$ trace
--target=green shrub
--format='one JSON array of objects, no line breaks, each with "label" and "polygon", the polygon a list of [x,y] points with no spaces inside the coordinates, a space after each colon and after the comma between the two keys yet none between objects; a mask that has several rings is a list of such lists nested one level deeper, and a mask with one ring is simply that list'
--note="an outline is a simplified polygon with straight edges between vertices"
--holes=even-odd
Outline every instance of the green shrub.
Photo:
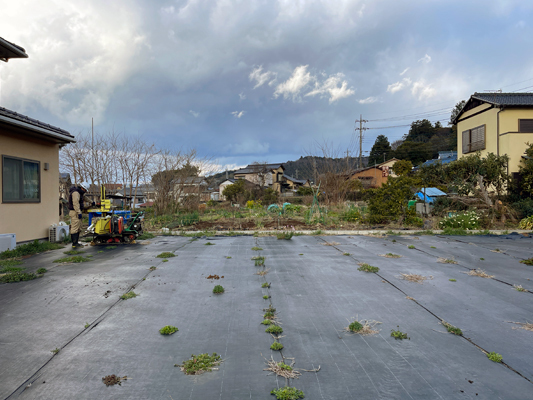
[{"label": "green shrub", "polygon": [[343,212],[340,217],[341,220],[349,222],[358,222],[362,220],[362,216],[358,208],[352,207],[350,207],[350,208]]},{"label": "green shrub", "polygon": [[211,356],[205,352],[204,354],[195,355],[193,354],[189,360],[184,361],[182,365],[176,364],[174,366],[180,367],[185,374],[190,375],[198,375],[208,371],[212,371],[212,368],[220,364],[222,358],[214,352]]},{"label": "green shrub", "polygon": [[138,296],[135,292],[131,291],[122,295],[120,298],[124,300],[130,299],[135,297]]},{"label": "green shrub", "polygon": [[31,243],[24,244],[19,246],[12,250],[7,250],[0,253],[0,259],[7,259],[20,257],[39,253],[51,250],[60,249],[64,247],[63,245],[57,243],[45,242],[40,242],[36,240]]},{"label": "green shrub", "polygon": [[518,213],[520,218],[524,218],[528,217],[533,216],[533,198],[526,198],[512,204],[512,206]]},{"label": "green shrub", "polygon": [[461,212],[449,217],[444,217],[439,223],[439,228],[442,229],[449,228],[469,230],[475,229],[479,229],[479,222],[480,218],[475,211],[471,211],[467,212]]},{"label": "green shrub", "polygon": [[286,385],[286,387],[275,389],[271,391],[271,395],[275,395],[277,400],[295,400],[304,399],[304,392],[293,387],[287,387]]},{"label": "green shrub", "polygon": [[171,252],[163,252],[156,256],[158,258],[165,258],[163,259],[171,258],[177,256],[173,253]]},{"label": "green shrub", "polygon": [[278,351],[282,350],[284,347],[281,343],[277,342],[274,342],[270,347],[270,349]]},{"label": "green shrub", "polygon": [[361,330],[363,327],[363,326],[360,322],[356,321],[355,321],[351,323],[350,323],[348,327],[349,331],[353,332],[357,332]]},{"label": "green shrub", "polygon": [[520,229],[531,230],[533,229],[533,216],[530,216],[525,218],[520,221],[519,226]]},{"label": "green shrub", "polygon": [[380,268],[372,266],[366,263],[361,263],[359,268],[357,269],[360,271],[368,272],[372,273],[376,273],[380,270],[378,269]]},{"label": "green shrub", "polygon": [[216,285],[213,289],[213,293],[216,294],[220,294],[224,293],[224,288],[220,285]]},{"label": "green shrub", "polygon": [[276,325],[270,325],[265,331],[266,333],[270,333],[276,335],[282,334],[283,330],[280,326]]},{"label": "green shrub", "polygon": [[30,273],[15,271],[16,272],[11,272],[4,275],[0,277],[0,283],[13,283],[23,281],[27,281],[32,280],[37,278],[37,275]]},{"label": "green shrub", "polygon": [[159,330],[160,334],[165,335],[170,335],[178,331],[179,330],[177,327],[168,325],[169,326],[165,326]]},{"label": "green shrub", "polygon": [[43,268],[40,268],[36,270],[37,274],[43,274],[47,272],[47,269]]},{"label": "green shrub", "polygon": [[503,357],[499,354],[495,352],[491,352],[487,354],[487,357],[492,361],[497,363],[501,363],[503,359]]}]

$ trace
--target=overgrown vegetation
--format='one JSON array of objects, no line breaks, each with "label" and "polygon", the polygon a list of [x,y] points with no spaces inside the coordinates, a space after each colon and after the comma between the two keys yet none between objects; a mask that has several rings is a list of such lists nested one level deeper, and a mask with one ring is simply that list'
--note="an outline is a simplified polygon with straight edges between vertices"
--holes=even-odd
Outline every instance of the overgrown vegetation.
[{"label": "overgrown vegetation", "polygon": [[39,274],[43,274],[47,272],[47,269],[45,268],[41,268],[37,269],[36,273]]},{"label": "overgrown vegetation", "polygon": [[0,277],[0,283],[13,283],[32,280],[37,278],[37,275],[30,273],[18,271],[13,271],[15,272],[10,272],[5,275],[1,276]]},{"label": "overgrown vegetation", "polygon": [[181,371],[188,375],[199,375],[212,370],[222,362],[221,357],[217,353],[213,353],[210,356],[207,352],[202,354],[196,355],[192,354],[190,359],[184,361],[183,364],[175,364],[175,367],[180,367]]},{"label": "overgrown vegetation", "polygon": [[166,326],[165,326],[159,330],[159,333],[163,335],[171,335],[179,330],[177,327],[168,325]]},{"label": "overgrown vegetation", "polygon": [[491,352],[486,354],[489,359],[490,360],[497,363],[501,363],[503,359],[503,357],[499,354],[495,352]]},{"label": "overgrown vegetation", "polygon": [[371,273],[376,273],[380,270],[378,269],[380,268],[372,266],[366,263],[360,263],[360,267],[357,270]]},{"label": "overgrown vegetation", "polygon": [[62,253],[69,255],[76,255],[85,253],[85,251],[75,250],[68,250],[70,251],[65,251]]},{"label": "overgrown vegetation", "polygon": [[267,333],[269,333],[275,335],[280,335],[282,332],[283,334],[283,329],[278,325],[271,325],[264,331]]},{"label": "overgrown vegetation", "polygon": [[294,232],[283,232],[281,233],[277,233],[276,236],[278,240],[291,240],[294,234]]},{"label": "overgrown vegetation", "polygon": [[40,242],[37,240],[33,241],[33,242],[17,246],[15,249],[5,251],[0,253],[0,260],[15,258],[41,253],[46,251],[60,249],[64,247],[63,245],[58,243],[44,242]]},{"label": "overgrown vegetation", "polygon": [[445,321],[441,321],[442,325],[445,326],[448,332],[460,336],[462,336],[462,332],[461,329],[450,324]]},{"label": "overgrown vegetation", "polygon": [[286,386],[286,387],[275,389],[271,391],[271,395],[275,395],[276,399],[279,400],[295,400],[304,399],[304,392],[293,387],[290,387]]},{"label": "overgrown vegetation", "polygon": [[161,258],[166,259],[171,258],[177,256],[174,253],[170,252],[163,252],[156,256],[157,258]]},{"label": "overgrown vegetation", "polygon": [[360,322],[356,321],[353,321],[353,322],[349,324],[348,329],[352,332],[356,332],[360,331],[363,327],[363,326]]},{"label": "overgrown vegetation", "polygon": [[143,234],[137,237],[137,240],[145,240],[152,239],[156,237],[157,236],[149,232],[144,232]]},{"label": "overgrown vegetation", "polygon": [[265,257],[259,256],[253,258],[255,266],[264,266],[265,262]]},{"label": "overgrown vegetation", "polygon": [[65,257],[63,258],[57,259],[52,262],[56,263],[78,263],[91,261],[89,257],[85,257],[78,255],[76,256]]}]

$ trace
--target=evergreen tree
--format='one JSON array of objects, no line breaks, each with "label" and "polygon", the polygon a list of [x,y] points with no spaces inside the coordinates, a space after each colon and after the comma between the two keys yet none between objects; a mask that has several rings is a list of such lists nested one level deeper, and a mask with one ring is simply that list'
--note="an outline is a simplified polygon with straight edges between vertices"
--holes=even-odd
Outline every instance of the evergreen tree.
[{"label": "evergreen tree", "polygon": [[371,150],[368,162],[368,166],[372,166],[376,164],[379,164],[385,161],[391,156],[392,152],[391,146],[388,139],[385,135],[379,135],[376,139],[374,144]]}]

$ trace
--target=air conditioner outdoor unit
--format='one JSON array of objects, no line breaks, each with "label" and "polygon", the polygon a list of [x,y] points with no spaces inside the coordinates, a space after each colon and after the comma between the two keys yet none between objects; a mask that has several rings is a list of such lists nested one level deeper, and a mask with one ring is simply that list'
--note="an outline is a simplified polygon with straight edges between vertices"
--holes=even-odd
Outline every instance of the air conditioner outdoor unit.
[{"label": "air conditioner outdoor unit", "polygon": [[69,230],[70,226],[68,225],[56,225],[50,227],[49,236],[49,241],[52,242],[61,242],[65,240],[65,239],[69,237]]}]

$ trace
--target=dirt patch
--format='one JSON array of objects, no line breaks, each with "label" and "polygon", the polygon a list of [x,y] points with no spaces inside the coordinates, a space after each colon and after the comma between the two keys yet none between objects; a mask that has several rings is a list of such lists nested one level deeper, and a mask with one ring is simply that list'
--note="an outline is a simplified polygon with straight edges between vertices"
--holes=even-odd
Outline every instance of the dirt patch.
[{"label": "dirt patch", "polygon": [[219,276],[215,274],[216,275],[210,275],[206,277],[206,279],[210,279],[215,280],[223,279],[225,277],[223,276]]},{"label": "dirt patch", "polygon": [[127,376],[121,377],[117,376],[113,374],[114,375],[109,375],[102,378],[103,383],[107,386],[115,385],[116,384],[121,385],[121,382],[128,379]]},{"label": "dirt patch", "polygon": [[400,274],[400,278],[408,281],[422,284],[425,280],[429,279],[433,279],[433,276],[427,277],[417,274]]}]

